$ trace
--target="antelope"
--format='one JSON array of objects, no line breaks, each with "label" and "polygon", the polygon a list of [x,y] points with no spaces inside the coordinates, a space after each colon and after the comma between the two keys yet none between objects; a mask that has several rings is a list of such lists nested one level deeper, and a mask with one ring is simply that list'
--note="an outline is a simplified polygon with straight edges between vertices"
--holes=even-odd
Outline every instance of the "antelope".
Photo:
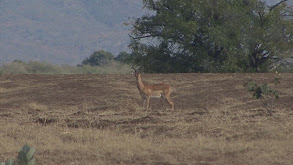
[{"label": "antelope", "polygon": [[143,104],[143,108],[145,105],[145,101],[147,104],[147,111],[149,108],[149,102],[150,98],[162,98],[162,97],[168,102],[171,107],[172,110],[174,110],[174,104],[171,99],[170,97],[171,91],[171,86],[168,84],[160,83],[162,84],[151,84],[143,83],[142,79],[141,78],[141,73],[138,71],[133,67],[134,71],[133,73],[137,81],[137,87],[140,93],[140,94],[144,101]]}]

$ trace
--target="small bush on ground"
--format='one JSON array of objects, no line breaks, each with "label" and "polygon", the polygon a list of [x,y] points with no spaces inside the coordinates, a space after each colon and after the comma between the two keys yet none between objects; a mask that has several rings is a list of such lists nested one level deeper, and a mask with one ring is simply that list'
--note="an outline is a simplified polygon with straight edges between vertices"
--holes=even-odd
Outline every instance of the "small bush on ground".
[{"label": "small bush on ground", "polygon": [[[258,85],[255,81],[254,81],[251,80],[244,84],[245,87],[247,87],[248,91],[253,93],[253,97],[254,97],[261,100],[269,115],[271,116],[274,103],[274,99],[279,99],[279,97],[281,93],[278,91],[269,87],[266,83]],[[280,82],[280,78],[276,77],[275,77],[273,81],[274,85],[277,86]],[[270,100],[270,103],[267,101]]]},{"label": "small bush on ground", "polygon": [[35,155],[35,149],[30,147],[31,146],[25,145],[24,145],[20,151],[19,150],[18,156],[16,161],[14,161],[11,159],[10,159],[5,162],[1,162],[0,165],[33,165],[37,164],[35,162],[34,153]]}]

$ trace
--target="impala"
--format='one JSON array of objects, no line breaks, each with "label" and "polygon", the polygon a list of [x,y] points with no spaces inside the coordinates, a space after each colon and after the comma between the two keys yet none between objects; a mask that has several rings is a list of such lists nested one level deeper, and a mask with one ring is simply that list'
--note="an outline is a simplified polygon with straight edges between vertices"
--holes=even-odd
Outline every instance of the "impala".
[{"label": "impala", "polygon": [[133,75],[134,74],[137,81],[137,87],[139,91],[141,96],[144,100],[143,106],[144,106],[146,101],[147,105],[147,111],[149,108],[149,102],[150,98],[162,98],[162,97],[168,102],[171,107],[172,110],[174,110],[174,104],[171,99],[170,97],[171,91],[171,86],[168,84],[162,84],[164,83],[158,84],[151,84],[143,83],[141,77],[141,73],[138,71],[133,67],[134,71]]}]

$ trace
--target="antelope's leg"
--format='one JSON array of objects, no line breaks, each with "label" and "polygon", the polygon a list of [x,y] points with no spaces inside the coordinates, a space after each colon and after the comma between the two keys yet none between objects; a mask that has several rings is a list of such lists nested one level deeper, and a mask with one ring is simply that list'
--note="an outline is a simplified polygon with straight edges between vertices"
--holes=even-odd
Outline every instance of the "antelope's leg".
[{"label": "antelope's leg", "polygon": [[174,103],[171,99],[170,96],[171,92],[171,88],[165,95],[165,98],[167,102],[168,102],[171,107],[172,110],[174,110]]},{"label": "antelope's leg", "polygon": [[174,103],[171,99],[170,97],[165,97],[165,99],[171,107],[172,110],[174,110]]},{"label": "antelope's leg", "polygon": [[146,98],[147,106],[147,111],[149,108],[149,102],[150,98],[148,97]]},{"label": "antelope's leg", "polygon": [[146,99],[143,99],[143,107],[145,107]]}]

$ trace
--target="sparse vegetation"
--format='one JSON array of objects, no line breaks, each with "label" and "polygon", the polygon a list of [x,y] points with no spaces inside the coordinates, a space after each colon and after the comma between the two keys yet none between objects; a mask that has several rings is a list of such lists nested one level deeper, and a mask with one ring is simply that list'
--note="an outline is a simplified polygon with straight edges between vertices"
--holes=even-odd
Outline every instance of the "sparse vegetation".
[{"label": "sparse vegetation", "polygon": [[[271,117],[272,113],[274,102],[275,99],[279,99],[279,97],[281,93],[277,90],[273,89],[270,87],[269,87],[267,83],[262,84],[258,85],[255,81],[250,80],[243,85],[246,87],[247,87],[248,91],[253,93],[253,97],[257,98],[255,99],[260,99],[262,102],[267,111],[267,112]],[[280,79],[279,77],[275,77],[272,82],[275,86],[275,87],[280,83]]]},{"label": "sparse vegetation", "polygon": [[3,64],[0,68],[0,73],[3,74],[127,74],[131,72],[131,68],[129,65],[125,64],[115,61],[111,61],[108,63],[104,65],[99,66],[83,65],[78,66],[62,65],[54,65],[46,62],[34,61],[25,62],[17,60],[13,61],[14,62]]},{"label": "sparse vegetation", "polygon": [[0,75],[0,161],[5,161],[9,158],[13,158],[23,144],[30,144],[37,149],[35,157],[38,164],[43,165],[51,164],[58,165],[83,164],[178,164],[215,165],[219,164],[232,165],[273,165],[277,164],[292,165],[293,141],[292,83],[293,79],[293,74],[280,74],[281,82],[276,89],[282,93],[278,101],[274,102],[274,111],[272,116],[268,118],[262,103],[254,98],[242,85],[246,80],[251,79],[258,83],[266,83],[273,88],[271,81],[276,74],[144,74],[144,78],[150,83],[162,82],[171,84],[174,90],[171,97],[176,105],[175,111],[166,110],[168,104],[163,100],[153,99],[149,112],[141,107],[142,102],[137,91],[135,80],[132,75],[24,75]]}]

